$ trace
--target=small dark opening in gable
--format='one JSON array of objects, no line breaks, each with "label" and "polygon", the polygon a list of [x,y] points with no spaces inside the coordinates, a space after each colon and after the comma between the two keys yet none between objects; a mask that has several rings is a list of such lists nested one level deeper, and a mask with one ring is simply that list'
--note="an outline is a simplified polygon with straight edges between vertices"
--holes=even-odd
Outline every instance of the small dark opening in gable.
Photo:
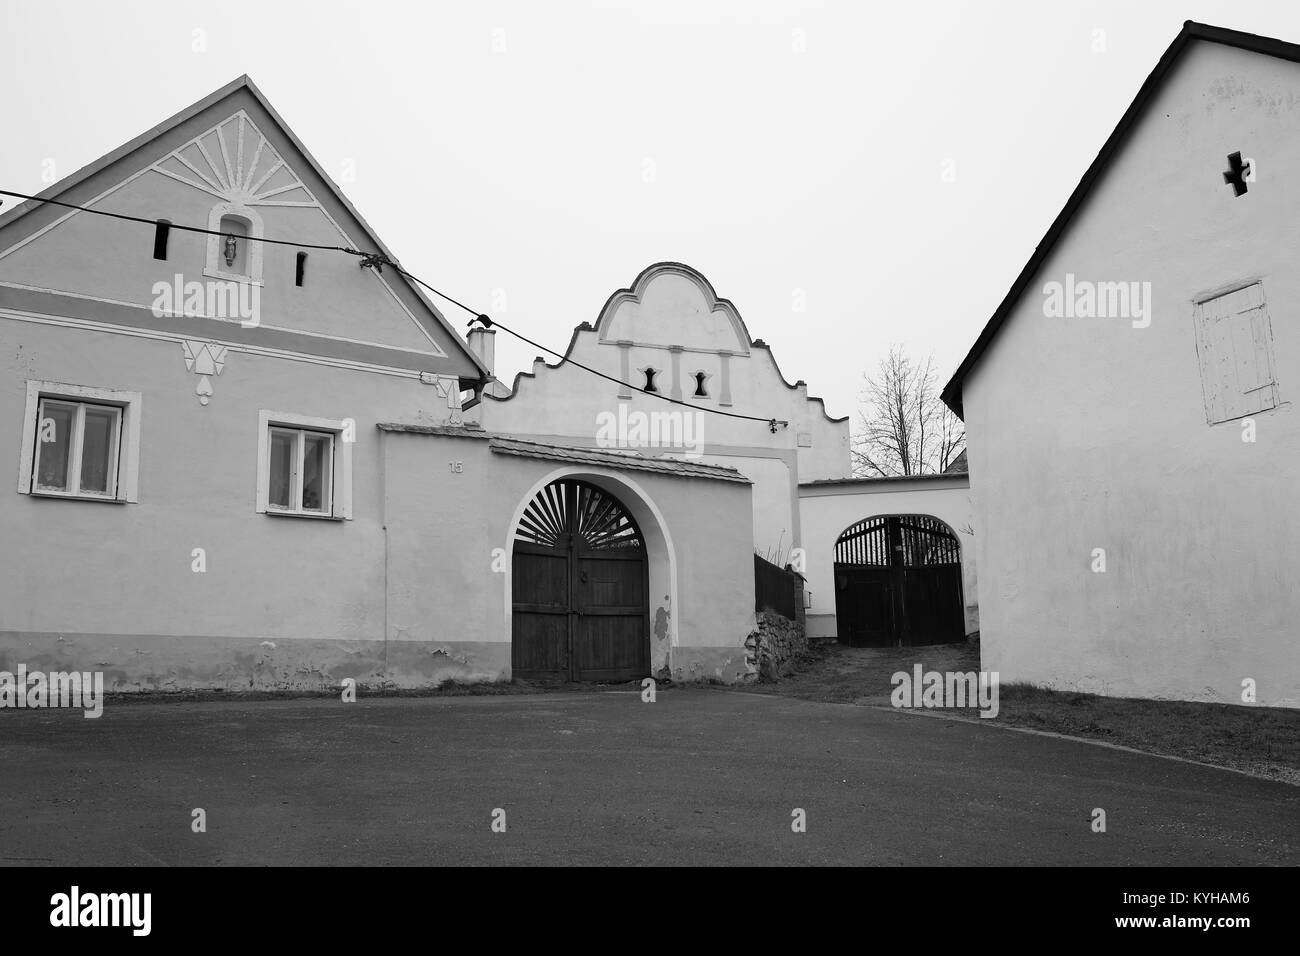
[{"label": "small dark opening in gable", "polygon": [[694,377],[696,381],[696,387],[694,393],[694,397],[707,397],[708,395],[705,384],[707,377],[705,373],[701,372],[697,372]]},{"label": "small dark opening in gable", "polygon": [[296,259],[295,285],[299,287],[303,286],[304,282],[307,257],[307,253],[298,251]]},{"label": "small dark opening in gable", "polygon": [[655,385],[655,381],[656,370],[647,368],[644,372],[645,382],[643,390],[651,393],[659,391]]},{"label": "small dark opening in gable", "polygon": [[1229,170],[1222,173],[1225,184],[1232,186],[1235,197],[1239,197],[1247,193],[1248,189],[1247,183],[1254,179],[1253,170],[1253,163],[1249,158],[1243,162],[1242,154],[1238,151],[1228,155]]},{"label": "small dark opening in gable", "polygon": [[160,260],[165,261],[167,258],[169,233],[171,222],[161,219],[156,222],[154,241],[153,256],[154,260]]}]

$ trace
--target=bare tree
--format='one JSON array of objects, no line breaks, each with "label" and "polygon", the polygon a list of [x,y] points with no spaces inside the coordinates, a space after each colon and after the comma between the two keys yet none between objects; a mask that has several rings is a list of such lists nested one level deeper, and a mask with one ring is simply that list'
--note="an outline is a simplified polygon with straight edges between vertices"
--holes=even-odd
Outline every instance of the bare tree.
[{"label": "bare tree", "polygon": [[941,400],[931,357],[922,362],[913,361],[899,346],[893,346],[874,374],[864,373],[865,386],[861,395],[860,430],[853,442],[852,453],[854,474],[864,477],[892,477],[942,473],[958,456],[965,447],[965,431],[961,422]]}]

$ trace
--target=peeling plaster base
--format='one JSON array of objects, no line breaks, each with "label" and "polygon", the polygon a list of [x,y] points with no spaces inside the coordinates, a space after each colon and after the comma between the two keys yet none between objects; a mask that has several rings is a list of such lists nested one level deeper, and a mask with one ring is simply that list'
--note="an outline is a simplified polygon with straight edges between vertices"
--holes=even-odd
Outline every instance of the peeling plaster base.
[{"label": "peeling plaster base", "polygon": [[[301,691],[337,689],[344,678],[354,678],[359,687],[426,688],[448,682],[490,682],[511,680],[511,644],[502,642],[373,641],[314,639],[289,639],[0,631],[0,670],[15,673],[21,663],[30,671],[102,671],[107,692],[130,692],[221,689],[229,691]],[[718,647],[656,647],[655,672],[679,682],[714,681],[737,683],[755,679],[744,644]]]},{"label": "peeling plaster base", "polygon": [[318,690],[338,688],[344,678],[354,678],[360,687],[425,688],[448,682],[506,681],[510,679],[511,645],[503,642],[443,642],[286,639],[0,631],[0,670],[14,672],[24,663],[29,671],[103,671],[105,690],[116,692],[207,689],[242,690]]},{"label": "peeling plaster base", "polygon": [[678,646],[671,649],[671,676],[673,681],[678,682],[717,680],[726,683],[739,683],[754,679],[754,673],[747,659],[746,647],[742,645],[715,647]]}]

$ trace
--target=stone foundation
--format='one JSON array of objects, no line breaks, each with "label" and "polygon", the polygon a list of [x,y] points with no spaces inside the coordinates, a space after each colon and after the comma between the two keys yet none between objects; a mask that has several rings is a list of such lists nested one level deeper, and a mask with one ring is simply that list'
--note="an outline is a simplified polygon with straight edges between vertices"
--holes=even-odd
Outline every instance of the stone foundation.
[{"label": "stone foundation", "polygon": [[765,609],[757,614],[758,626],[747,638],[745,643],[747,664],[751,675],[750,679],[773,680],[779,679],[796,656],[807,651],[808,641],[803,623]]}]

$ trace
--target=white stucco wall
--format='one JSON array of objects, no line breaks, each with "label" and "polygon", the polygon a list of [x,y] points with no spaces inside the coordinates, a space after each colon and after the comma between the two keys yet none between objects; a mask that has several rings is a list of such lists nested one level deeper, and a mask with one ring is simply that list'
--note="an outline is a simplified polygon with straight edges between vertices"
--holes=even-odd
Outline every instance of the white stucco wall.
[{"label": "white stucco wall", "polygon": [[862,519],[883,515],[916,514],[933,516],[946,523],[957,535],[961,550],[965,627],[967,635],[979,629],[979,604],[971,523],[973,514],[966,475],[958,475],[907,480],[864,480],[805,485],[799,488],[806,563],[806,586],[811,592],[811,604],[806,617],[809,637],[832,637],[836,635],[836,611],[833,574],[835,544],[842,532]]},{"label": "white stucco wall", "polygon": [[753,541],[765,543],[762,550],[765,557],[775,562],[787,560],[791,548],[795,546],[794,536],[796,524],[794,513],[797,507],[797,499],[793,497],[795,475],[787,456],[765,457],[730,455],[706,455],[700,460],[704,463],[731,467],[738,470],[753,482],[752,508]]},{"label": "white stucco wall", "polygon": [[[385,608],[386,577],[382,501],[384,482],[376,422],[397,419],[437,425],[446,419],[445,400],[417,378],[383,375],[231,350],[207,406],[200,405],[179,342],[16,320],[0,311],[0,517],[5,543],[0,556],[0,668],[101,670],[112,690],[200,687],[279,689],[310,687],[349,676],[365,681],[396,673],[398,682],[413,683],[449,676],[496,677],[508,674],[509,651],[484,654],[461,647],[456,667],[428,669],[429,653],[406,660],[389,653]],[[28,379],[133,390],[142,394],[138,502],[127,504],[38,498],[16,492]],[[352,444],[352,520],[334,521],[280,517],[256,512],[260,412],[266,410],[356,421],[356,440]],[[455,643],[485,640],[477,628],[449,628],[437,638]],[[203,549],[204,569],[196,574],[193,549]],[[457,555],[438,551],[445,563]]]},{"label": "white stucco wall", "polygon": [[[1295,503],[1300,474],[1300,276],[1295,264],[1300,228],[1294,205],[1300,183],[1300,65],[1197,40],[1179,64],[963,388],[981,589],[983,663],[1007,681],[1019,680],[1104,694],[1242,703],[1243,680],[1254,680],[1261,704],[1300,706],[1300,512]],[[1217,287],[1261,278],[1271,321],[1280,406],[1253,416],[1257,441],[1244,443],[1242,421],[1207,424],[1193,315],[1194,298]],[[1151,282],[1151,325],[1140,329],[1124,318],[1044,318],[1042,286],[1071,272],[1080,280]],[[1238,199],[1222,179],[1229,153],[1237,151],[1258,161],[1257,181]],[[1093,572],[1094,549],[1105,549],[1105,573]]]},{"label": "white stucco wall", "polygon": [[[510,548],[518,514],[542,483],[570,475],[600,484],[632,511],[650,546],[650,656],[657,674],[669,670],[675,679],[741,680],[746,674],[745,638],[755,628],[749,483],[674,477],[490,453],[487,440],[381,432],[377,423],[445,424],[445,399],[417,379],[231,351],[208,405],[200,406],[179,343],[12,319],[0,310],[0,457],[6,484],[0,487],[0,670],[101,670],[112,691],[205,687],[313,690],[351,676],[361,682],[419,686],[446,681],[510,678]],[[138,502],[129,504],[36,498],[15,491],[28,379],[137,390],[143,395]],[[260,411],[267,409],[354,421],[351,520],[332,521],[274,516],[255,511]],[[195,548],[203,548],[204,572],[194,570]]]}]

